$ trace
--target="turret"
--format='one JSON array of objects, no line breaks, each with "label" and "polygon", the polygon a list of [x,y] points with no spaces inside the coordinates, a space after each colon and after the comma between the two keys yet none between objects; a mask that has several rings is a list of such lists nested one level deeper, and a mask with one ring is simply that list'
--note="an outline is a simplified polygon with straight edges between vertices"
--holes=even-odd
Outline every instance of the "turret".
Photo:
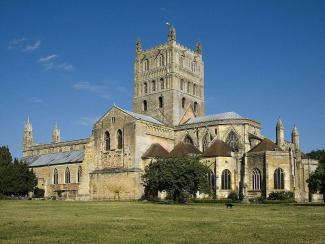
[{"label": "turret", "polygon": [[281,118],[279,117],[276,127],[276,143],[281,149],[284,145],[284,128]]},{"label": "turret", "polygon": [[25,123],[24,128],[23,145],[24,150],[25,150],[29,147],[33,145],[33,132],[32,125],[30,121],[29,116],[28,117],[28,118],[26,122]]},{"label": "turret", "polygon": [[292,142],[295,146],[296,150],[299,150],[300,149],[299,140],[299,134],[298,130],[296,126],[295,125],[292,131],[291,138],[292,138]]},{"label": "turret", "polygon": [[56,123],[53,129],[52,134],[52,143],[59,143],[60,141],[60,131],[58,127],[57,123]]},{"label": "turret", "polygon": [[168,40],[169,42],[176,41],[176,31],[175,27],[168,23],[167,23],[169,26],[168,36]]}]

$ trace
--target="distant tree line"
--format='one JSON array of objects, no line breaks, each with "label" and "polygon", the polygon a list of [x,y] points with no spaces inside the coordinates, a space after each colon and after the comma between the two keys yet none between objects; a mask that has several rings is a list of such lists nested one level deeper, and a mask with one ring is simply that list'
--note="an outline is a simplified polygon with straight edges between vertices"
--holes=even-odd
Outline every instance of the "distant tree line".
[{"label": "distant tree line", "polygon": [[311,174],[310,177],[307,182],[308,182],[308,186],[311,193],[321,192],[319,193],[323,194],[323,196],[324,202],[325,200],[325,151],[324,149],[322,150],[316,150],[306,154],[309,158],[319,160],[319,164],[317,168],[314,173]]},{"label": "distant tree line", "polygon": [[4,146],[0,146],[0,195],[5,196],[26,196],[30,192],[34,190],[37,183],[37,179],[34,173],[29,169],[27,164],[17,159],[13,159],[8,147]]}]

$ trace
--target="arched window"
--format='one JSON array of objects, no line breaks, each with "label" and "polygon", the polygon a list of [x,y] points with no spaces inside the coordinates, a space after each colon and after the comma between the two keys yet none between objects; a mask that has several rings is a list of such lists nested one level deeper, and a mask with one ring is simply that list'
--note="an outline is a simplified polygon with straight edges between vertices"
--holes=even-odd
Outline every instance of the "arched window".
[{"label": "arched window", "polygon": [[151,84],[152,84],[151,88],[153,92],[156,91],[156,81],[154,80],[152,80]]},{"label": "arched window", "polygon": [[180,89],[183,90],[184,88],[184,80],[182,78],[180,81]]},{"label": "arched window", "polygon": [[196,95],[197,93],[197,85],[195,83],[193,86],[193,95]]},{"label": "arched window", "polygon": [[149,69],[149,60],[147,59],[145,59],[143,63],[143,67],[144,71],[148,71]]},{"label": "arched window", "polygon": [[202,148],[203,152],[208,148],[209,144],[209,134],[208,133],[203,137],[202,144]]},{"label": "arched window", "polygon": [[186,100],[183,96],[182,101],[182,108],[185,108],[185,104]]},{"label": "arched window", "polygon": [[284,174],[283,169],[279,168],[277,168],[274,173],[274,189],[284,189]]},{"label": "arched window", "polygon": [[163,90],[164,90],[165,87],[164,83],[164,79],[162,77],[160,80],[160,89]]},{"label": "arched window", "polygon": [[105,150],[108,151],[110,150],[110,134],[107,130],[105,133]]},{"label": "arched window", "polygon": [[234,131],[231,131],[228,135],[226,141],[227,144],[231,147],[233,151],[238,151],[239,145],[239,139],[237,135]]},{"label": "arched window", "polygon": [[161,53],[161,55],[159,55],[159,64],[160,68],[162,66],[164,66],[164,57]]},{"label": "arched window", "polygon": [[145,99],[143,102],[143,111],[147,111],[148,107],[147,102]]},{"label": "arched window", "polygon": [[159,108],[163,108],[163,98],[161,95],[159,98]]},{"label": "arched window", "polygon": [[54,184],[58,184],[58,172],[56,168],[54,170],[53,178],[53,182]]},{"label": "arched window", "polygon": [[198,103],[196,102],[194,102],[194,112],[197,113],[198,111]]},{"label": "arched window", "polygon": [[184,143],[186,143],[194,145],[193,140],[191,137],[192,136],[186,135],[184,139]]},{"label": "arched window", "polygon": [[117,132],[117,147],[118,149],[122,149],[123,143],[123,138],[122,131],[119,129]]},{"label": "arched window", "polygon": [[192,72],[195,72],[196,70],[196,62],[194,62],[196,61],[192,62],[191,66]]},{"label": "arched window", "polygon": [[148,86],[146,81],[144,84],[144,93],[146,94],[148,91]]},{"label": "arched window", "polygon": [[68,167],[67,167],[65,171],[65,183],[70,183],[70,171]]},{"label": "arched window", "polygon": [[252,177],[252,189],[255,190],[260,190],[261,188],[261,174],[259,169],[255,168],[254,170],[253,168]]},{"label": "arched window", "polygon": [[77,177],[77,182],[79,183],[81,180],[82,173],[82,169],[80,165],[78,168]]},{"label": "arched window", "polygon": [[229,170],[227,169],[226,169],[222,171],[221,182],[221,188],[224,190],[230,190],[231,188],[231,174]]}]

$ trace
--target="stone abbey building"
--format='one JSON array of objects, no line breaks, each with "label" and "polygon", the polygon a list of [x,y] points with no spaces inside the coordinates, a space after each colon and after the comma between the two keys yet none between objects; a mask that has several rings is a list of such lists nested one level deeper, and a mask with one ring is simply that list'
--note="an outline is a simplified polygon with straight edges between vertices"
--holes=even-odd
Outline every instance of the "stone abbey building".
[{"label": "stone abbey building", "polygon": [[207,164],[213,172],[210,178],[212,188],[217,198],[226,198],[231,191],[242,192],[247,199],[262,195],[266,196],[272,191],[294,191],[297,201],[307,201],[309,195],[306,181],[309,175],[317,167],[318,161],[304,159],[299,146],[299,134],[297,128],[293,128],[291,141],[286,141],[284,137],[284,126],[280,118],[276,126],[276,143],[261,135],[261,123],[253,119],[243,117],[233,112],[209,115],[205,115],[204,76],[204,63],[202,57],[201,43],[197,43],[194,51],[176,42],[176,29],[170,25],[167,42],[146,50],[142,49],[141,42],[136,41],[136,53],[134,65],[134,86],[133,109],[129,111],[114,105],[93,125],[91,136],[85,139],[60,142],[60,129],[56,125],[52,133],[52,142],[48,144],[37,144],[33,142],[32,125],[29,120],[25,123],[23,143],[23,157],[38,177],[38,187],[45,189],[45,197],[58,196],[68,199],[91,200],[114,199],[139,199],[144,191],[141,181],[141,176],[146,165],[158,157],[192,155],[200,155],[202,163]]}]

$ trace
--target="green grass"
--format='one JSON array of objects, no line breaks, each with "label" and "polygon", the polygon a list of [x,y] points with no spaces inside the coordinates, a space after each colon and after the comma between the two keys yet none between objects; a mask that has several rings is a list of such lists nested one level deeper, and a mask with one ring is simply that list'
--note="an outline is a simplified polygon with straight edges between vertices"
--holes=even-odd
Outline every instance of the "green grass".
[{"label": "green grass", "polygon": [[76,202],[54,201],[0,201],[0,243],[6,242],[11,243],[96,243],[128,242],[136,243],[247,243],[325,243],[325,206],[266,205],[248,205],[240,204],[231,209],[226,209],[225,204],[208,204],[172,205],[132,202]]}]

